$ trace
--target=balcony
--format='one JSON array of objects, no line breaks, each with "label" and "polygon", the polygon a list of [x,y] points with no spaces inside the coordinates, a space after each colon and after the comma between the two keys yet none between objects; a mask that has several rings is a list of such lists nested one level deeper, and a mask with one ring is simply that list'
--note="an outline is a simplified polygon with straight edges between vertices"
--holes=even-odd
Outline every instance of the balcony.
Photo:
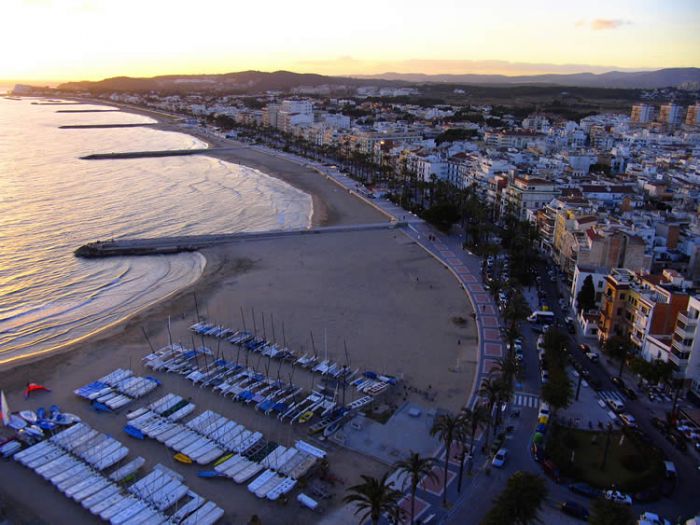
[{"label": "balcony", "polygon": [[685,327],[686,331],[692,330],[693,332],[698,323],[698,319],[694,318],[688,317],[688,311],[679,312],[677,319],[677,322]]},{"label": "balcony", "polygon": [[678,340],[677,341],[674,336],[672,343],[672,348],[673,348],[672,352],[678,356],[678,353],[685,354],[690,352],[693,344],[693,339]]}]

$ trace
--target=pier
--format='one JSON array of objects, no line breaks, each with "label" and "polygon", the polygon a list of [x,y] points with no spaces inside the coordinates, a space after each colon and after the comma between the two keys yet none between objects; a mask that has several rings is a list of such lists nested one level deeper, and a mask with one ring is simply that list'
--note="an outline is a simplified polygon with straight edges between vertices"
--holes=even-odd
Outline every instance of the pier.
[{"label": "pier", "polygon": [[76,125],[65,125],[59,126],[59,129],[92,129],[115,128],[127,128],[146,127],[153,126],[155,123],[132,123],[128,124],[98,124]]},{"label": "pier", "polygon": [[152,151],[117,152],[91,154],[79,158],[82,160],[97,160],[120,159],[130,159],[155,157],[184,156],[202,154],[210,154],[222,151],[232,150],[237,148],[194,148],[192,149],[164,150]]},{"label": "pier", "polygon": [[121,110],[119,109],[85,109],[81,110],[57,110],[56,113],[90,113],[111,112],[121,112]]},{"label": "pier", "polygon": [[279,230],[263,232],[244,232],[225,234],[200,235],[137,239],[124,239],[104,241],[98,241],[84,245],[75,250],[75,256],[85,258],[99,258],[119,256],[154,255],[172,254],[195,251],[213,246],[245,241],[263,240],[276,238],[362,231],[388,230],[407,226],[408,222],[395,222],[389,222],[323,227],[309,229]]}]

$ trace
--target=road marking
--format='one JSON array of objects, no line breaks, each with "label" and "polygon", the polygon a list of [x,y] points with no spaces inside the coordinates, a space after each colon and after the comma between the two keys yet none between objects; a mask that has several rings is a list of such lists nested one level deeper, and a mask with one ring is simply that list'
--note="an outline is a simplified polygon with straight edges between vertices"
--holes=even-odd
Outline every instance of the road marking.
[{"label": "road marking", "polygon": [[539,407],[540,400],[539,396],[532,394],[515,394],[513,397],[513,405],[516,406],[535,408]]}]

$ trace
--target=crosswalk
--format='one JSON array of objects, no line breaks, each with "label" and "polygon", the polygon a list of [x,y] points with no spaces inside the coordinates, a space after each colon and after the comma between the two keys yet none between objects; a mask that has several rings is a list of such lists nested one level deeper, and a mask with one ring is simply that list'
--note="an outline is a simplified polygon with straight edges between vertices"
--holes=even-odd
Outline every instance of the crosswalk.
[{"label": "crosswalk", "polygon": [[609,390],[601,391],[597,394],[605,401],[612,400],[618,401],[624,404],[624,399],[617,391]]},{"label": "crosswalk", "polygon": [[540,404],[540,400],[539,396],[533,394],[521,393],[514,393],[512,404],[515,406],[537,408]]}]

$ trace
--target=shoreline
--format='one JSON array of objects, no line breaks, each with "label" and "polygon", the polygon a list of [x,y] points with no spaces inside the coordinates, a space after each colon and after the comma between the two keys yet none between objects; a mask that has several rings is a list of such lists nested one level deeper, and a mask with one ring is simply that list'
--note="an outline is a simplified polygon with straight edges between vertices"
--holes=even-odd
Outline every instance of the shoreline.
[{"label": "shoreline", "polygon": [[[99,415],[72,391],[118,368],[130,368],[139,376],[154,374],[142,365],[141,359],[149,350],[166,345],[172,331],[172,340],[191,346],[189,327],[197,316],[235,328],[243,328],[255,311],[258,333],[268,317],[275,339],[273,317],[286,345],[300,355],[317,348],[339,363],[348,358],[343,349],[349,349],[352,366],[402,377],[401,384],[381,402],[387,406],[414,403],[428,416],[439,409],[458,411],[467,402],[479,375],[479,344],[477,323],[458,321],[471,318],[473,308],[453,273],[403,231],[380,230],[374,231],[349,231],[330,236],[308,235],[223,245],[199,251],[207,262],[199,279],[88,338],[58,351],[20,362],[8,369],[0,365],[0,380],[13,410],[58,404],[64,410],[76,413],[93,427],[116,436],[130,448],[130,455],[146,457],[148,470],[156,463],[164,464],[186,477],[187,486],[223,507],[230,522],[246,521],[254,512],[266,523],[312,523],[333,518],[347,487],[359,481],[361,474],[380,476],[387,467],[371,452],[325,442],[333,475],[339,479],[327,511],[322,514],[262,503],[245,490],[226,483],[209,483],[197,477],[196,470],[173,462],[171,451],[155,442],[138,442],[122,436],[123,415]],[[387,220],[383,213],[310,166],[241,146],[217,158],[258,169],[267,176],[276,177],[309,194],[313,191],[323,206],[313,207],[313,220],[325,225],[374,223]],[[140,406],[171,392],[192,398],[199,412],[208,408],[260,432],[267,438],[286,445],[307,435],[307,427],[282,425],[277,420],[192,385],[178,376],[154,373],[163,384],[153,395],[133,405]],[[77,515],[88,522],[85,514],[30,472],[12,462],[6,466],[15,483],[2,489],[7,501],[18,508],[31,509],[38,493],[44,502],[38,514],[49,523],[72,523]],[[45,384],[51,391],[23,401],[21,391],[29,381]],[[307,390],[315,384],[311,375],[299,369],[293,382]],[[162,130],[188,134],[211,144],[210,137],[173,128],[172,122]],[[224,358],[237,360],[236,349],[227,343],[220,346]],[[218,343],[210,339],[205,343],[219,353]],[[281,378],[291,377],[287,364]],[[374,448],[382,445],[378,437]]]},{"label": "shoreline", "polygon": [[[89,341],[93,338],[99,339],[103,334],[124,324],[142,312],[174,297],[179,293],[192,287],[204,276],[209,262],[201,249],[196,252],[203,257],[203,268],[201,273],[189,282],[154,300],[147,302],[120,318],[98,327],[78,337],[32,353],[5,358],[0,353],[0,379],[4,371],[14,369],[18,366],[29,365],[48,358],[68,353],[76,346]],[[311,193],[307,190],[299,187],[290,176],[281,176],[275,172],[269,173],[252,166],[233,161],[225,154],[219,154],[211,153],[209,157],[242,165],[257,170],[261,176],[276,178],[310,195],[312,200],[312,204],[307,228],[329,225],[326,206],[317,193]],[[145,116],[154,119],[155,123],[148,126],[160,131],[181,133],[202,141],[210,148],[216,148],[218,143],[205,133],[189,133],[176,124],[177,117],[153,111],[143,110],[138,110],[122,104],[110,104],[120,111]],[[83,105],[87,103],[109,107],[104,101],[96,102],[79,99]],[[231,141],[224,139],[219,139],[219,143],[229,146]]]}]

